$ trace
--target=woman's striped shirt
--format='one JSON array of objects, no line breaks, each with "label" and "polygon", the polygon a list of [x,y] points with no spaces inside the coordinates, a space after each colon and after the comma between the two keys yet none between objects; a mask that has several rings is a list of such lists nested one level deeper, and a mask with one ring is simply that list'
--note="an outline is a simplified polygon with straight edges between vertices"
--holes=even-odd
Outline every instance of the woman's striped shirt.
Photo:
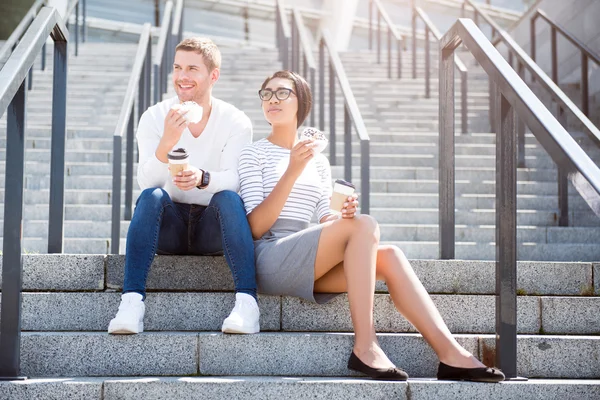
[{"label": "woman's striped shirt", "polygon": [[[290,150],[276,145],[264,138],[242,149],[239,165],[240,189],[247,215],[270,194],[288,167],[290,155]],[[316,210],[318,220],[329,213],[330,197],[332,192],[330,164],[324,155],[319,154],[307,164],[301,176],[297,179],[289,196],[278,218],[290,219],[310,222]]]}]

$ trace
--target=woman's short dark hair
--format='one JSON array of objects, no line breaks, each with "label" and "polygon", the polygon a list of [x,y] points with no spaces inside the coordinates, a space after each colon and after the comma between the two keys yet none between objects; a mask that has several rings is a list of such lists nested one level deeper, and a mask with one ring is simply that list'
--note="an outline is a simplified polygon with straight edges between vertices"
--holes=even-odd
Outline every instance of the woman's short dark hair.
[{"label": "woman's short dark hair", "polygon": [[261,90],[265,88],[269,81],[276,78],[290,79],[294,85],[294,91],[296,94],[298,100],[297,123],[297,127],[300,127],[306,119],[312,108],[312,94],[310,86],[302,76],[294,72],[286,70],[276,72],[265,80],[261,86]]}]

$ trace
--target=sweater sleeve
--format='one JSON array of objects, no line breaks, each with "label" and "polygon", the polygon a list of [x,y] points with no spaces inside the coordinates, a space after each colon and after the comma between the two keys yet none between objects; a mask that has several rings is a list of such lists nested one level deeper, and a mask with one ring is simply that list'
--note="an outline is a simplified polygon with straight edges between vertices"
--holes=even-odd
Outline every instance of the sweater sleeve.
[{"label": "sweater sleeve", "polygon": [[140,119],[136,136],[138,144],[139,158],[137,179],[139,185],[142,190],[154,187],[164,187],[169,177],[168,164],[158,160],[155,154],[156,150],[161,139],[160,132],[163,126],[158,126],[152,115],[150,110],[145,111]]},{"label": "sweater sleeve", "polygon": [[211,176],[209,185],[204,190],[213,194],[225,190],[238,191],[240,186],[240,179],[238,173],[238,164],[242,150],[246,146],[252,143],[252,125],[250,120],[245,114],[241,114],[234,123],[229,137],[223,149],[221,159],[219,171],[209,171]]},{"label": "sweater sleeve", "polygon": [[321,181],[321,196],[317,204],[317,209],[316,209],[318,220],[319,221],[325,216],[331,213],[329,210],[330,208],[330,200],[332,193],[331,172],[331,168],[328,160],[325,156],[321,154],[319,158],[318,170]]},{"label": "sweater sleeve", "polygon": [[246,214],[250,214],[264,199],[264,189],[262,171],[262,167],[259,156],[258,150],[255,145],[249,145],[243,149],[240,158],[239,168],[240,186],[240,194],[246,210]]}]

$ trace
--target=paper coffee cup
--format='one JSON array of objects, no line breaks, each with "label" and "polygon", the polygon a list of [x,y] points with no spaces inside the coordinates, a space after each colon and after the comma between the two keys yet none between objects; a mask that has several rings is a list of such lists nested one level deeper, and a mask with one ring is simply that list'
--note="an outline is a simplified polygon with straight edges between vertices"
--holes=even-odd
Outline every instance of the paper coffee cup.
[{"label": "paper coffee cup", "polygon": [[336,180],[334,184],[333,191],[330,204],[330,210],[333,214],[340,215],[344,204],[348,201],[348,197],[353,195],[355,191],[355,187],[352,183],[342,180]]},{"label": "paper coffee cup", "polygon": [[189,155],[184,148],[178,148],[168,153],[167,157],[169,162],[170,172],[172,176],[176,176],[180,172],[188,169],[188,163]]}]

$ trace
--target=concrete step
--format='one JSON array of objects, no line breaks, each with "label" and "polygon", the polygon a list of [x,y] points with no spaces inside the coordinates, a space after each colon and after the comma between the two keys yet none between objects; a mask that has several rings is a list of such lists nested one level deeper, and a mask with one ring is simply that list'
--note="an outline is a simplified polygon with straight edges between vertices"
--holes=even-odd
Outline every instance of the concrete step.
[{"label": "concrete step", "polygon": [[393,398],[399,400],[453,400],[457,399],[472,400],[481,398],[511,400],[542,398],[549,400],[560,400],[574,396],[581,400],[597,399],[600,395],[600,380],[577,380],[531,379],[526,382],[515,382],[487,385],[460,382],[440,381],[429,379],[410,378],[408,382],[377,381],[359,378],[309,377],[269,377],[265,376],[247,377],[214,376],[208,377],[194,377],[184,376],[162,377],[141,376],[126,378],[103,377],[93,378],[31,378],[26,381],[0,382],[0,396],[14,400],[28,400],[34,398],[54,399],[125,400],[147,399],[154,400],[164,399],[166,395],[179,399],[191,399],[208,398],[216,400],[252,400],[259,392],[261,399],[272,400],[284,398],[292,400],[310,399],[325,400],[336,398],[346,398],[360,400],[381,400]]},{"label": "concrete step", "polygon": [[[23,291],[28,292],[99,292],[107,290],[122,291],[125,255],[63,254],[24,254]],[[147,285],[148,292],[229,292],[234,289],[230,270],[222,256],[156,256],[149,273]],[[517,266],[517,287],[520,296],[600,296],[600,263],[582,262],[552,262],[518,261]],[[492,295],[496,293],[495,280],[495,261],[438,260],[432,259],[421,260],[411,259],[410,264],[428,292],[434,294]],[[376,293],[387,293],[387,288],[383,282],[377,282]]]},{"label": "concrete step", "polygon": [[[518,243],[517,250],[517,260],[580,262],[595,262],[600,259],[600,251],[597,244],[575,243],[542,243],[529,242],[525,243]],[[111,247],[111,241],[107,236],[100,237],[64,238],[64,252],[70,254],[109,254]],[[463,241],[456,241],[456,258],[464,260],[494,260],[496,256],[496,249],[493,242],[487,243],[482,243]],[[380,243],[394,245],[402,249],[409,257],[417,259],[432,259],[439,258],[439,245],[437,241],[384,241]],[[33,254],[44,254],[48,252],[46,235],[39,237],[23,237],[22,248],[24,253]],[[126,239],[121,237],[119,246],[119,254],[124,254],[126,247]],[[0,247],[2,242],[0,237]]]},{"label": "concrete step", "polygon": [[[567,243],[519,243],[517,247],[517,260],[524,260],[551,261],[573,261],[590,262],[600,260],[600,250],[597,244]],[[402,249],[409,258],[422,259],[438,258],[440,256],[439,243],[436,241],[381,241],[382,244],[395,245]],[[455,256],[457,259],[470,260],[492,260],[496,259],[496,248],[494,243],[479,243],[473,242],[457,241],[455,248]]]},{"label": "concrete step", "polygon": [[[22,331],[105,331],[120,302],[120,293],[23,293]],[[144,331],[219,331],[223,320],[228,316],[235,302],[234,293],[161,293],[149,293],[145,301],[147,309],[144,324]],[[600,333],[600,321],[596,317],[600,311],[600,297],[557,297],[519,296],[517,300],[517,329],[520,334],[570,334],[583,335]],[[261,331],[306,332],[353,332],[347,297],[343,294],[325,305],[317,305],[292,297],[260,296],[259,305],[261,312]],[[432,295],[433,300],[452,333],[495,333],[495,296],[486,295]],[[417,332],[415,328],[398,313],[389,294],[376,294],[374,311],[375,329],[379,332],[400,333]]]},{"label": "concrete step", "polygon": [[[197,375],[260,376],[357,376],[345,366],[353,344],[354,335],[349,333],[262,333],[254,335],[226,335],[219,333],[152,332],[127,337],[85,332],[46,332],[36,333],[23,333],[21,340],[21,373],[30,376],[61,377],[76,376]],[[542,335],[520,335],[517,344],[518,375],[536,378],[548,378],[589,379],[600,375],[600,365],[595,361],[600,345],[600,337],[592,336],[577,337]],[[433,351],[419,334],[378,334],[383,349],[392,360],[414,377],[435,377],[438,361]],[[493,359],[495,343],[494,335],[459,335],[455,338],[471,353],[488,362]]]},{"label": "concrete step", "polygon": [[[583,227],[549,227],[526,226],[517,226],[517,242],[522,243],[555,243],[559,244],[574,243],[589,244],[600,243],[600,228],[594,227],[589,228]],[[419,224],[385,223],[380,225],[381,233],[381,240],[386,241],[439,241],[439,224]],[[496,230],[494,225],[457,225],[455,229],[455,239],[462,242],[485,243],[494,243],[496,236]],[[27,229],[27,220],[23,228]],[[65,235],[69,231],[65,230]]]}]

